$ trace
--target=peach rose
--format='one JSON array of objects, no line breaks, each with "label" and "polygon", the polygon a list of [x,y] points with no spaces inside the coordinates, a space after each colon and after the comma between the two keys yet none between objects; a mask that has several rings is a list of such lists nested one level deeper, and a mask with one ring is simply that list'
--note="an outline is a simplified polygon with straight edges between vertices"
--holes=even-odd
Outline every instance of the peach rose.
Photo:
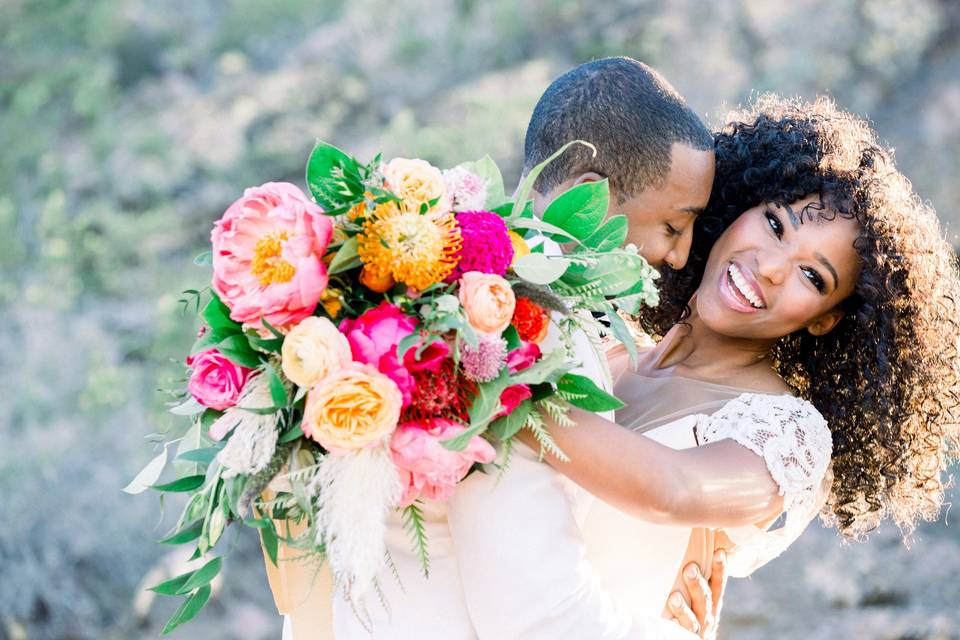
[{"label": "peach rose", "polygon": [[[426,204],[430,210],[438,209],[445,210],[450,206],[445,201],[445,184],[442,172],[427,162],[419,159],[395,158],[383,166],[382,170],[387,182],[387,187],[402,200],[403,208],[409,211],[419,212],[422,204]],[[431,207],[429,202],[436,199],[437,203]]]},{"label": "peach rose", "polygon": [[508,282],[500,275],[470,271],[461,276],[460,281],[459,299],[466,312],[468,321],[477,332],[488,334],[500,334],[510,324],[516,304],[516,298]]},{"label": "peach rose", "polygon": [[281,367],[287,378],[301,387],[310,388],[328,375],[352,361],[350,345],[346,338],[329,319],[311,316],[298,323],[288,334],[283,343],[281,353]]},{"label": "peach rose", "polygon": [[308,393],[301,427],[305,435],[335,454],[342,454],[381,442],[395,430],[399,419],[402,403],[402,394],[394,382],[371,365],[352,362],[332,373],[312,388]]}]

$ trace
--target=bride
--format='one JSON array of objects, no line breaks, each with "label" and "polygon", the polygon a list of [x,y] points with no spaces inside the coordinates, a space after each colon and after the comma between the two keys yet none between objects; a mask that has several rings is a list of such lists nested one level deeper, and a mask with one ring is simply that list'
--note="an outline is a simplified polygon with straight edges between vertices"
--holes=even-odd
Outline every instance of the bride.
[{"label": "bride", "polygon": [[[934,212],[920,202],[866,124],[823,100],[804,104],[768,96],[734,117],[718,135],[715,189],[686,267],[664,277],[662,306],[644,321],[648,330],[665,335],[630,367],[623,349],[611,353],[617,395],[627,403],[613,422],[574,408],[575,429],[552,423],[551,433],[570,461],[545,456],[551,465],[600,499],[581,526],[589,570],[624,616],[607,637],[630,637],[634,622],[659,610],[672,589],[683,589],[677,571],[690,559],[707,569],[716,550],[725,549],[728,573],[742,577],[781,553],[819,512],[847,537],[860,538],[887,516],[908,532],[919,518],[936,518],[943,498],[942,479],[949,455],[956,454],[960,368],[957,352],[960,291],[953,252],[941,234]],[[583,598],[585,580],[556,559],[577,554],[557,547],[556,537],[540,523],[557,523],[551,487],[528,449],[501,479],[476,473],[461,486],[450,506],[463,530],[453,532],[471,553],[460,561],[463,581],[480,584],[489,597],[470,610],[480,638],[577,637],[574,603]],[[504,588],[517,580],[526,582],[525,597]]]}]

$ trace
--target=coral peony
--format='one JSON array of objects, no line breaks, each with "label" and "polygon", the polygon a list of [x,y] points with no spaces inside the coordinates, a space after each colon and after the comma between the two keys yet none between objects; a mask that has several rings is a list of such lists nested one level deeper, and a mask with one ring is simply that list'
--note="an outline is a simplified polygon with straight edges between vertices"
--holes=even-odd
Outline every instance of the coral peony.
[{"label": "coral peony", "polygon": [[301,427],[306,437],[315,441],[333,453],[340,454],[370,446],[382,440],[394,430],[399,419],[402,401],[402,395],[394,382],[371,365],[351,363],[331,374],[308,392]]},{"label": "coral peony", "polygon": [[540,343],[546,336],[549,325],[549,317],[543,309],[527,298],[523,297],[517,299],[513,316],[511,322],[516,329],[521,340],[529,342]]},{"label": "coral peony", "polygon": [[416,320],[402,313],[399,307],[384,301],[377,307],[367,311],[356,319],[347,319],[341,322],[340,330],[347,338],[355,361],[371,364],[394,381],[403,395],[403,406],[410,404],[414,381],[410,371],[420,369],[435,370],[450,350],[444,341],[435,341],[422,351],[418,360],[416,356],[417,347],[412,348],[406,352],[402,364],[397,355],[397,348],[401,340],[412,334],[416,327]]},{"label": "coral peony", "polygon": [[466,272],[459,280],[459,299],[466,313],[469,324],[479,333],[499,334],[509,326],[514,310],[516,301],[512,289],[507,281],[499,275],[474,272]]},{"label": "coral peony", "polygon": [[461,167],[457,167],[443,172],[446,193],[451,209],[458,212],[483,209],[487,195],[487,185],[483,178]]},{"label": "coral peony", "polygon": [[309,388],[331,373],[352,361],[350,345],[346,338],[329,319],[311,316],[298,323],[286,336],[281,349],[281,367],[287,378],[299,386]]},{"label": "coral peony", "polygon": [[456,215],[462,239],[462,245],[458,254],[456,266],[447,278],[449,282],[457,280],[465,273],[471,271],[501,275],[505,274],[511,265],[514,255],[514,248],[505,223],[499,215],[486,211],[466,211]]},{"label": "coral peony", "polygon": [[332,221],[294,185],[287,183],[267,183],[261,186],[246,189],[242,197],[233,203],[215,225],[212,234],[213,289],[230,310],[230,317],[237,322],[259,326],[261,315],[276,328],[291,325],[312,314],[328,282],[328,274],[322,260],[332,236]]},{"label": "coral peony", "polygon": [[188,382],[188,390],[197,402],[204,406],[221,411],[236,404],[244,387],[254,372],[254,370],[234,364],[216,349],[209,349],[187,357],[186,364],[193,369]]},{"label": "coral peony", "polygon": [[399,471],[404,487],[404,492],[400,504],[405,507],[421,497],[436,500],[448,500],[457,484],[467,473],[475,462],[486,463],[492,462],[496,453],[491,445],[479,436],[473,436],[463,451],[452,451],[444,447],[442,442],[460,434],[467,429],[463,424],[442,418],[435,418],[419,422],[410,422],[399,425],[391,440],[391,449],[393,460]]}]

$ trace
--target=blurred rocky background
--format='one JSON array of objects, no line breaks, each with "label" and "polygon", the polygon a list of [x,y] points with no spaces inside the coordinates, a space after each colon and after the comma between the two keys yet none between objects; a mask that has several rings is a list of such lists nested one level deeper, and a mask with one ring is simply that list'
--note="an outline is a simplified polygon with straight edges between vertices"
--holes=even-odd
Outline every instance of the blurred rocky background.
[{"label": "blurred rocky background", "polygon": [[[868,115],[924,198],[933,202],[953,239],[960,215],[960,4],[955,0],[620,0],[589,4],[572,0],[351,0],[0,0],[0,429],[0,639],[87,639],[155,638],[176,602],[136,600],[144,574],[162,576],[180,561],[152,542],[164,533],[154,495],[128,496],[119,491],[153,452],[146,436],[172,424],[158,389],[185,375],[180,359],[196,327],[179,313],[180,290],[205,286],[209,271],[190,262],[207,242],[211,223],[246,186],[280,178],[300,183],[305,160],[315,138],[325,138],[364,158],[376,152],[420,156],[445,166],[490,153],[514,179],[519,171],[524,129],[534,102],[552,78],[581,61],[612,54],[633,55],[659,68],[711,125],[721,123],[726,109],[763,90],[811,97],[830,92],[843,107]],[[944,519],[920,528],[906,548],[895,529],[882,529],[865,544],[844,544],[834,531],[812,527],[781,560],[729,588],[724,614],[723,639],[797,638],[960,639],[960,534]],[[280,637],[253,534],[231,538],[225,584],[201,617],[173,634],[174,638],[244,639]]]}]

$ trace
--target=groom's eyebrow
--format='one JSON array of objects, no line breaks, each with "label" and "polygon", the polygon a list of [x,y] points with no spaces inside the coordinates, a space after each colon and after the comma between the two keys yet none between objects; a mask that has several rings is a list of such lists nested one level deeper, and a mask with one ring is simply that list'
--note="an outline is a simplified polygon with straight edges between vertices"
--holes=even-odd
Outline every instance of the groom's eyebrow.
[{"label": "groom's eyebrow", "polygon": [[682,212],[688,213],[694,216],[698,216],[704,212],[704,207],[695,207],[690,206],[686,207],[682,207],[678,210]]}]

